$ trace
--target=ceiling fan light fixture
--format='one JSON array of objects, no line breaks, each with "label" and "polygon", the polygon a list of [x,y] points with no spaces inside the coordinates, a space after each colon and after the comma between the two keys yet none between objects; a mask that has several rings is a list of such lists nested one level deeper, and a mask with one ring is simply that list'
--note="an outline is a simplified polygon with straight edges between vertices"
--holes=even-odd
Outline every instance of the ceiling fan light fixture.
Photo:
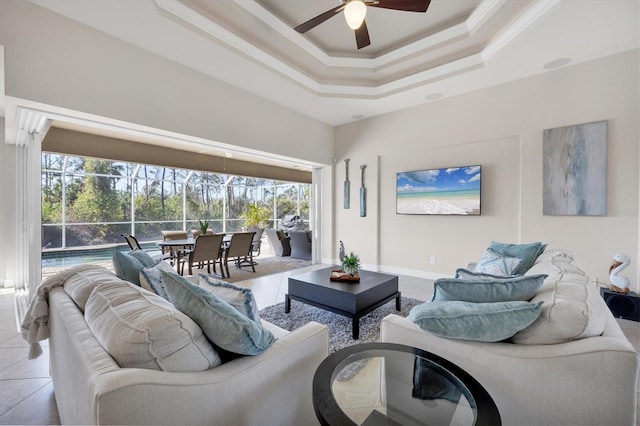
[{"label": "ceiling fan light fixture", "polygon": [[367,8],[364,2],[360,0],[350,0],[347,4],[344,10],[344,15],[347,23],[350,28],[354,30],[358,29],[364,21],[367,9]]}]

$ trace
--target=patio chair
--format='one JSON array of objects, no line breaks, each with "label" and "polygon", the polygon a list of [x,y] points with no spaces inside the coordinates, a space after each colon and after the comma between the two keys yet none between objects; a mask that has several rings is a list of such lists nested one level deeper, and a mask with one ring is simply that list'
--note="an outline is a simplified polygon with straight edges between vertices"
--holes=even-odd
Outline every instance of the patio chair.
[{"label": "patio chair", "polygon": [[138,241],[135,236],[131,235],[120,234],[125,239],[129,246],[131,250],[133,250],[137,249],[142,250],[142,249]]},{"label": "patio chair", "polygon": [[[189,238],[186,231],[176,230],[164,230],[160,232],[162,233],[163,241],[174,240],[180,240]],[[176,250],[180,250],[184,251],[190,247],[184,246],[182,247],[163,247],[162,251],[164,255],[169,255],[170,263],[173,265],[177,256]]]},{"label": "patio chair", "polygon": [[[189,269],[189,275],[193,275],[192,270],[193,265],[197,264],[199,268],[203,268],[206,263],[208,273],[211,274],[211,265],[213,265],[213,272],[216,273],[216,263],[220,263],[221,273],[223,276],[222,261],[221,255],[222,251],[222,246],[224,234],[215,234],[213,235],[201,235],[196,238],[193,249],[185,252],[185,257],[188,255],[187,261]],[[184,269],[184,263],[181,268]]]},{"label": "patio chair", "polygon": [[[255,266],[253,259],[252,243],[255,232],[243,232],[232,234],[229,244],[224,250],[223,257],[224,267],[226,271],[226,277],[230,277],[230,275],[228,263],[230,259],[235,263],[237,268],[240,268],[244,265],[251,266],[253,272],[255,272]],[[223,278],[225,276],[223,270]]]},{"label": "patio chair", "polygon": [[253,227],[248,229],[249,232],[255,232],[255,234],[252,240],[252,248],[253,256],[258,257],[260,254],[262,240],[262,236],[265,230],[264,228],[259,228]]},{"label": "patio chair", "polygon": [[[136,237],[132,235],[128,235],[122,234],[120,235],[125,239],[129,246],[131,250],[143,250],[138,241]],[[170,258],[170,254],[167,254],[162,253],[155,255],[151,255],[155,262],[156,261],[162,260]]]}]

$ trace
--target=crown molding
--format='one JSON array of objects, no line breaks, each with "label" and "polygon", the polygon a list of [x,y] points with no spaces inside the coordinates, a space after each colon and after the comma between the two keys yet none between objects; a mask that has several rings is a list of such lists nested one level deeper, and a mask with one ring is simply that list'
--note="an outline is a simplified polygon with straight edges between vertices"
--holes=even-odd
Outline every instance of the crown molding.
[{"label": "crown molding", "polygon": [[[335,84],[321,83],[214,22],[177,0],[154,0],[158,7],[267,67],[311,92],[319,96],[370,99],[379,99],[392,94],[458,74],[471,71],[484,66],[489,59],[507,45],[526,29],[559,4],[561,0],[537,0],[482,50],[462,58],[375,86],[366,86],[351,84]],[[423,51],[438,46],[450,45],[461,38],[469,37],[480,29],[495,14],[506,4],[508,0],[484,0],[464,22],[453,26],[374,58],[340,57],[330,56],[293,29],[255,0],[233,0],[239,5],[312,56],[325,66],[356,68],[373,71],[387,64],[400,62],[414,57]]]}]

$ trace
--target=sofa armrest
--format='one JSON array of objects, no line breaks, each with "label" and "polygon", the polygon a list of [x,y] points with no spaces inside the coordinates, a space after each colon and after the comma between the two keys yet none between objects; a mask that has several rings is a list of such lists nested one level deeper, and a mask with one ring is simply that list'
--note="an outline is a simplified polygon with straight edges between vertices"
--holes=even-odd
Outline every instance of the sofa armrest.
[{"label": "sofa armrest", "polygon": [[383,319],[381,326],[381,341],[402,344],[419,348],[444,357],[468,372],[484,386],[496,402],[504,424],[561,424],[565,425],[610,424],[635,424],[638,365],[637,353],[626,339],[612,316],[608,318],[603,335],[555,345],[521,345],[509,343],[495,343],[473,342],[442,338],[421,329],[408,319],[395,315],[390,315]]},{"label": "sofa armrest", "polygon": [[180,374],[140,369],[124,369],[99,376],[93,386],[97,408],[98,424],[241,424],[245,425],[282,424],[317,424],[312,402],[312,380],[316,369],[329,352],[329,337],[327,326],[312,322],[280,338],[268,349],[260,355],[242,357],[207,371]]}]

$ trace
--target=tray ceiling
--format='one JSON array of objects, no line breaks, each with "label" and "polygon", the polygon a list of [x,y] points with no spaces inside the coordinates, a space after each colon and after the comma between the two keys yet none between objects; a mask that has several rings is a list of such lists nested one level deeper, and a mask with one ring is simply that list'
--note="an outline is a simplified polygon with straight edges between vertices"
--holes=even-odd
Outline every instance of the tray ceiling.
[{"label": "tray ceiling", "polygon": [[406,12],[369,7],[366,19],[372,44],[358,51],[353,31],[348,28],[342,16],[336,16],[304,34],[298,34],[293,27],[341,3],[337,0],[142,0],[124,3],[107,0],[80,2],[74,0],[31,0],[37,4],[116,37],[332,125],[337,125],[398,110],[544,72],[546,64],[561,59],[571,65],[639,47],[639,2],[632,0],[432,0],[427,13]]}]

